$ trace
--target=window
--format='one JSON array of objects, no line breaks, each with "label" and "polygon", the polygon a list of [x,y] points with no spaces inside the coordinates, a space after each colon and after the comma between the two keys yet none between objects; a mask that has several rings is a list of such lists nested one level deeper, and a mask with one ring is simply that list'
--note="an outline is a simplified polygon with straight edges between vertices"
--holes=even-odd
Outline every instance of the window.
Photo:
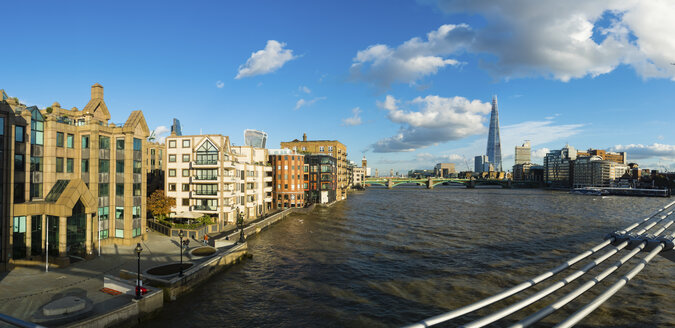
[{"label": "window", "polygon": [[320,150],[318,151],[323,152],[324,152],[324,146],[320,146]]},{"label": "window", "polygon": [[182,161],[185,162],[190,162],[190,155],[188,154],[183,154],[182,157]]},{"label": "window", "polygon": [[136,151],[141,151],[142,149],[142,139],[134,138],[133,141],[133,150]]},{"label": "window", "polygon": [[124,150],[125,148],[125,140],[123,138],[120,138],[116,139],[116,149],[119,150]]},{"label": "window", "polygon": [[72,134],[67,134],[66,144],[67,148],[74,148],[74,135]]},{"label": "window", "polygon": [[124,194],[124,184],[122,183],[117,183],[116,186],[116,196],[123,196]]},{"label": "window", "polygon": [[329,152],[332,152],[333,150],[333,146],[329,146],[328,149]]},{"label": "window", "polygon": [[110,138],[106,136],[100,136],[99,139],[99,148],[109,150],[110,148]]},{"label": "window", "polygon": [[116,173],[124,173],[124,160],[117,160],[116,163]]},{"label": "window", "polygon": [[176,148],[176,140],[169,140],[169,148]]},{"label": "window", "polygon": [[132,207],[132,237],[136,237],[140,235],[141,233],[141,210],[140,206],[136,206]]},{"label": "window", "polygon": [[87,135],[88,136],[83,136],[82,135],[81,140],[82,146],[81,144],[82,149],[88,149],[89,147],[89,136]]},{"label": "window", "polygon": [[133,164],[133,173],[136,174],[140,174],[142,170],[142,162],[140,161],[134,161]]},{"label": "window", "polygon": [[66,172],[69,173],[73,173],[74,171],[74,159],[72,158],[67,158],[66,161]]},{"label": "window", "polygon": [[182,199],[182,205],[185,206],[189,206],[189,198],[186,198]]},{"label": "window", "polygon": [[302,151],[306,151],[306,147],[303,146],[302,149]]},{"label": "window", "polygon": [[176,155],[174,154],[170,154],[168,158],[169,162],[171,163],[175,163],[176,161]]},{"label": "window", "polygon": [[23,143],[24,142],[24,138],[25,128],[24,126],[15,126],[15,141]]},{"label": "window", "polygon": [[124,215],[124,207],[116,207],[115,214],[116,221],[115,224],[115,238],[124,238],[124,227],[123,223]]},{"label": "window", "polygon": [[218,151],[216,147],[210,142],[206,141],[197,149],[196,162],[197,165],[212,165],[217,164]]},{"label": "window", "polygon": [[25,159],[24,155],[18,154],[15,155],[14,167],[15,171],[24,171],[25,169]]},{"label": "window", "polygon": [[170,183],[168,186],[169,191],[176,191],[176,184],[174,183]]},{"label": "window", "polygon": [[31,164],[30,171],[33,172],[42,172],[43,170],[43,158],[41,157],[31,156]]},{"label": "window", "polygon": [[182,177],[189,177],[190,173],[189,175],[189,169],[182,169]]},{"label": "window", "polygon": [[30,186],[30,195],[31,199],[36,198],[42,198],[42,187],[43,187],[42,183],[31,183]]},{"label": "window", "polygon": [[169,169],[169,177],[176,177],[176,169]]},{"label": "window", "polygon": [[[109,238],[108,226],[109,212],[109,207],[99,207],[98,210],[99,227],[100,235],[100,239],[105,239]],[[100,222],[103,221],[105,222]]]},{"label": "window", "polygon": [[186,139],[182,140],[182,147],[185,148],[189,148],[190,146],[190,141],[189,139]]},{"label": "window", "polygon": [[81,172],[86,173],[90,172],[89,171],[89,159],[82,159],[81,166]]},{"label": "window", "polygon": [[190,190],[189,184],[184,184],[186,183],[182,184],[182,191],[187,192],[191,191]]},{"label": "window", "polygon": [[110,166],[109,160],[99,159],[99,173],[109,173],[109,164]]},{"label": "window", "polygon": [[62,132],[57,132],[56,135],[56,146],[59,147],[63,147],[64,145],[64,133]]},{"label": "window", "polygon": [[4,135],[4,118],[2,117],[0,117],[0,135]]},{"label": "window", "polygon": [[109,195],[109,184],[107,183],[99,183],[99,197],[108,197]]},{"label": "window", "polygon": [[37,108],[32,110],[31,119],[31,144],[42,145],[44,144],[44,118],[40,112]]},{"label": "window", "polygon": [[141,196],[141,183],[134,183],[132,186],[133,196]]}]

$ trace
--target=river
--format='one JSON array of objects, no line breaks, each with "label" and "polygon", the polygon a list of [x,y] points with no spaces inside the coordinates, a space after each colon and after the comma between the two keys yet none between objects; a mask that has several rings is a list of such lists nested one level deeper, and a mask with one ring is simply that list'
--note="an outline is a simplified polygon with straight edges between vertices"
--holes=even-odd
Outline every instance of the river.
[{"label": "river", "polygon": [[[164,327],[383,327],[399,326],[469,304],[544,272],[602,241],[606,234],[635,222],[672,200],[663,198],[605,197],[571,195],[563,192],[532,189],[469,189],[440,186],[430,190],[401,185],[391,190],[376,187],[349,195],[349,199],[328,208],[318,208],[312,214],[291,216],[248,241],[252,257],[218,274],[189,294],[166,306],[160,315],[143,326]],[[659,256],[615,296],[580,323],[579,327],[659,327],[675,325],[675,286],[672,282],[675,264]],[[581,297],[542,321],[539,326],[550,326],[568,316],[618,279],[616,273]],[[506,326],[559,298],[599,272],[606,266],[601,266],[537,305],[516,313],[496,326]],[[452,322],[447,326],[455,326],[494,311],[534,292],[529,290],[501,303]],[[617,272],[622,275],[637,263],[635,258]],[[567,270],[553,278],[552,283],[572,272]],[[550,284],[545,281],[532,290],[539,290]],[[605,262],[614,263],[619,257],[613,257]]]}]

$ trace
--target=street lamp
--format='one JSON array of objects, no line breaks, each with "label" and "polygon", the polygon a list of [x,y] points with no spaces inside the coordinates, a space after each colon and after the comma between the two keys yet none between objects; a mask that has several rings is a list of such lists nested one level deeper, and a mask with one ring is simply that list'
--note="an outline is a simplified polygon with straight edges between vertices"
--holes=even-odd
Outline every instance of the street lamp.
[{"label": "street lamp", "polygon": [[135,251],[138,257],[138,262],[137,278],[136,295],[136,299],[140,299],[142,298],[141,294],[140,277],[140,256],[143,249],[142,248],[140,243],[137,243],[137,246],[135,247]]},{"label": "street lamp", "polygon": [[179,231],[180,245],[180,268],[179,277],[183,277],[183,267],[182,263],[183,245],[182,239],[184,235],[183,229]]},{"label": "street lamp", "polygon": [[238,242],[240,243],[244,243],[245,242],[244,227],[244,223],[243,214],[240,210],[237,215],[237,226],[239,227],[240,231],[240,238]]}]

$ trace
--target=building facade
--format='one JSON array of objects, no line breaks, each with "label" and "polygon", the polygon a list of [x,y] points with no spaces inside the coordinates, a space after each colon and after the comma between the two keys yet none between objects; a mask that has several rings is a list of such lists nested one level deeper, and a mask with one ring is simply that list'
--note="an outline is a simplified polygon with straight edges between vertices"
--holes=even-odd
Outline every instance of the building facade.
[{"label": "building facade", "polygon": [[266,148],[267,134],[266,132],[256,130],[246,129],[244,132],[245,145],[257,148]]},{"label": "building facade", "polygon": [[609,160],[603,160],[602,157],[595,155],[590,156],[578,157],[574,163],[573,187],[577,188],[588,187],[613,187],[618,179],[628,172],[629,168],[626,164],[617,163],[617,162]]},{"label": "building facade", "polygon": [[492,100],[492,105],[489,129],[488,134],[487,149],[486,154],[488,158],[488,162],[491,163],[496,171],[502,171],[502,165],[501,146],[499,128],[499,117],[497,101],[497,96],[495,95]]},{"label": "building facade", "polygon": [[434,170],[434,176],[439,177],[448,178],[455,174],[456,173],[455,168],[455,164],[453,163],[439,163],[435,165]]},{"label": "building facade", "polygon": [[202,135],[176,136],[172,135],[165,139],[167,164],[165,188],[168,197],[176,198],[176,205],[172,210],[174,218],[191,212],[211,216],[221,229],[228,223],[236,223],[237,213],[241,212],[248,221],[270,212],[272,205],[272,168],[267,164],[267,150],[245,146],[231,146],[227,136],[217,135]]},{"label": "building facade", "polygon": [[308,172],[305,173],[305,179],[307,182],[307,187],[305,190],[305,201],[309,204],[315,203],[322,204],[333,202],[337,200],[338,184],[338,177],[339,177],[337,164],[338,162],[335,157],[328,155],[318,155],[304,154],[305,162]]},{"label": "building facade", "polygon": [[544,158],[544,179],[546,183],[556,187],[565,187],[563,188],[571,187],[573,174],[573,164],[577,157],[577,152],[574,147],[567,145],[565,147],[559,150],[554,150],[546,154]]},{"label": "building facade", "polygon": [[519,164],[529,163],[531,160],[531,147],[530,142],[531,141],[527,140],[521,145],[523,146],[515,146],[515,153],[514,162],[516,165]]},{"label": "building facade", "polygon": [[0,210],[3,226],[11,229],[1,229],[0,259],[3,269],[7,270],[14,266],[42,260],[48,254],[51,263],[66,265],[73,259],[87,258],[95,254],[101,244],[131,245],[141,241],[145,235],[146,217],[146,153],[149,130],[141,111],[133,111],[123,125],[109,123],[111,117],[103,98],[103,87],[95,83],[91,88],[91,98],[83,109],[63,109],[58,102],[43,110],[22,105],[16,98],[10,98],[2,91],[0,101],[0,148],[2,155]]},{"label": "building facade", "polygon": [[305,162],[304,155],[296,153],[289,149],[269,149],[269,162],[273,169],[273,179],[272,183],[273,189],[272,197],[273,201],[272,204],[274,209],[282,209],[296,207],[305,207],[305,191],[308,187],[305,175],[309,170]]},{"label": "building facade", "polygon": [[295,140],[288,142],[281,142],[281,148],[287,148],[303,154],[322,155],[328,155],[335,158],[337,167],[337,172],[336,199],[341,200],[346,199],[350,179],[348,170],[347,149],[345,145],[336,140],[307,140],[307,135],[303,134],[303,140]]},{"label": "building facade", "polygon": [[478,173],[495,171],[494,166],[489,161],[488,157],[485,155],[481,155],[479,156],[475,156],[474,161],[474,172]]},{"label": "building facade", "polygon": [[602,160],[607,160],[615,162],[621,164],[627,164],[627,152],[609,152],[605,150],[597,149],[590,149],[586,152],[582,152],[578,151],[576,156],[581,157],[598,156]]}]

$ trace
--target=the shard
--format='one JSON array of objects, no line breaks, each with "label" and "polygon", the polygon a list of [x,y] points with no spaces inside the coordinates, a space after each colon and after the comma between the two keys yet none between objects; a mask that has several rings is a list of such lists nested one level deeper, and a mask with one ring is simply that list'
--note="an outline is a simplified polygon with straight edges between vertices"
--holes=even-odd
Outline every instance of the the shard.
[{"label": "the shard", "polygon": [[488,137],[487,146],[487,152],[486,154],[490,163],[492,164],[495,170],[501,172],[502,170],[501,144],[500,141],[499,126],[498,107],[496,94],[492,100],[492,106]]}]

